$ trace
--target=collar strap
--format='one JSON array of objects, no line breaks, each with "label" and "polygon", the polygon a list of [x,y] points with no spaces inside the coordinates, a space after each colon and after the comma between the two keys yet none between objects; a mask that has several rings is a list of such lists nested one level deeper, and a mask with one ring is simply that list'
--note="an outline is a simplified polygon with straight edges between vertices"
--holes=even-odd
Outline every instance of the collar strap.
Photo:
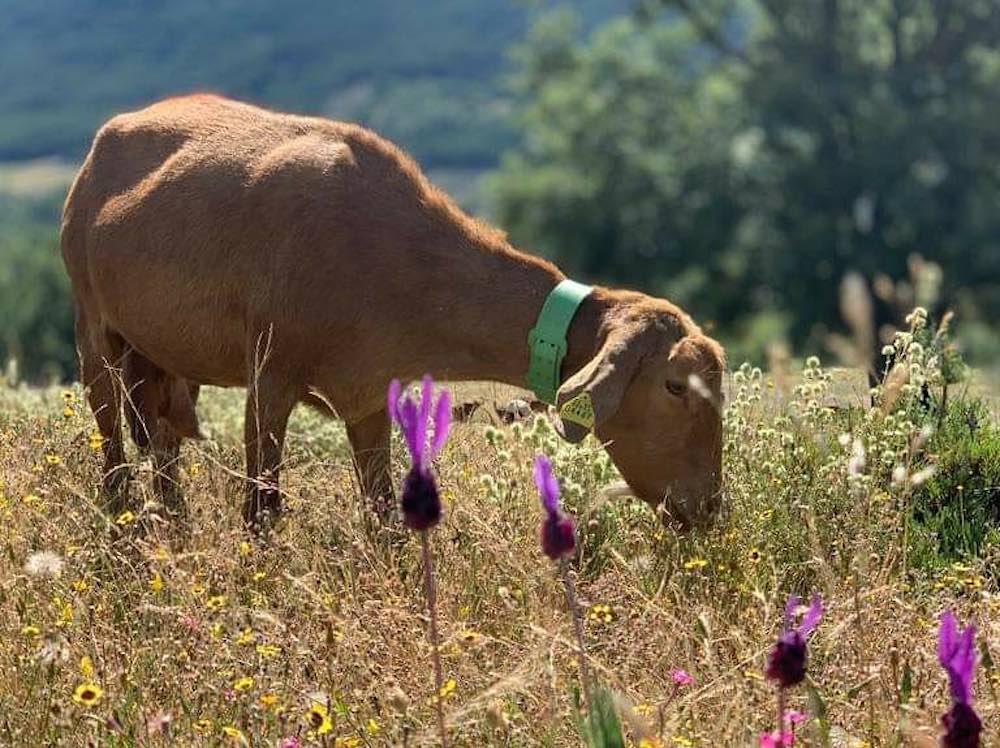
[{"label": "collar strap", "polygon": [[566,334],[580,304],[593,291],[591,287],[565,278],[548,295],[539,314],[536,324],[529,334],[530,361],[526,382],[540,400],[555,405],[557,392],[561,380],[561,365],[568,348]]}]

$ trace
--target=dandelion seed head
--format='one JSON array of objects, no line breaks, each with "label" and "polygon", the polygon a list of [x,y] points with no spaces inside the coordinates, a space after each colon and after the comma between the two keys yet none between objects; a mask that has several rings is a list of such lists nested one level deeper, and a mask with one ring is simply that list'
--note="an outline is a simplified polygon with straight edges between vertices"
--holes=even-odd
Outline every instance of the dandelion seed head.
[{"label": "dandelion seed head", "polygon": [[48,577],[57,578],[61,576],[64,566],[64,559],[58,554],[51,551],[39,551],[30,555],[25,562],[24,569],[27,574],[37,577]]}]

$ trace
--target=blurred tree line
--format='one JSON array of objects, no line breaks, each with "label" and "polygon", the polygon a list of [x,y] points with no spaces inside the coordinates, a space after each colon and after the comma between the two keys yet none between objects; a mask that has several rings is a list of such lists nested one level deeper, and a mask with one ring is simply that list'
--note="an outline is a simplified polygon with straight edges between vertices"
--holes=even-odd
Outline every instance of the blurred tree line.
[{"label": "blurred tree line", "polygon": [[34,381],[64,378],[76,374],[76,360],[73,338],[72,305],[69,284],[58,247],[58,229],[62,195],[51,195],[33,198],[17,197],[0,193],[0,321],[0,365],[6,367],[3,379],[21,377]]},{"label": "blurred tree line", "polygon": [[[164,1],[108,0],[4,0],[0,26],[0,161],[59,155],[73,161],[81,161],[95,129],[112,114],[139,107],[166,95],[195,90],[213,90],[278,108],[362,121],[407,146],[426,167],[486,168],[495,165],[498,151],[514,143],[506,92],[497,83],[507,47],[521,39],[534,17],[559,0],[468,0],[332,2],[325,0],[176,0]],[[627,8],[631,0],[573,0],[585,29]]]},{"label": "blurred tree line", "polygon": [[[570,274],[634,286],[679,301],[729,343],[732,359],[760,358],[766,343],[782,337],[801,351],[822,352],[841,323],[842,280],[851,277],[850,296],[868,295],[875,328],[905,312],[903,288],[915,267],[942,268],[941,297],[958,311],[958,330],[981,360],[1000,357],[1000,12],[993,0],[593,0],[544,17],[514,50],[509,81],[515,109],[513,130],[507,112],[511,99],[493,81],[497,40],[517,39],[518,25],[490,3],[453,0],[435,6],[432,24],[417,6],[385,0],[359,10],[302,0],[327,14],[317,18],[280,12],[261,0],[242,5],[222,0],[209,18],[191,0],[147,9],[166,24],[144,42],[134,35],[146,10],[124,0],[57,0],[58,13],[41,13],[39,5],[18,0],[0,22],[0,61],[10,83],[0,94],[0,155],[81,154],[103,107],[124,108],[202,80],[218,81],[218,88],[281,106],[330,111],[373,124],[414,151],[426,166],[487,166],[502,147],[508,152],[485,186],[497,220],[519,245],[553,256]],[[0,362],[17,357],[23,377],[72,376],[75,370],[68,285],[58,251],[59,195],[27,199],[0,193]],[[114,38],[128,42],[102,77],[97,69]],[[327,64],[328,31],[344,42],[335,61]],[[393,56],[368,42],[382,26]],[[602,22],[618,6],[632,11]]]},{"label": "blurred tree line", "polygon": [[703,319],[715,320],[724,338],[743,341],[736,354],[757,354],[768,339],[784,336],[800,349],[822,350],[832,328],[839,327],[838,286],[847,273],[865,278],[873,288],[875,327],[892,320],[893,304],[877,292],[907,273],[908,258],[917,253],[943,268],[943,296],[986,347],[999,345],[989,331],[1000,317],[1000,9],[994,0],[645,0],[632,15],[609,21],[580,44],[570,12],[548,16],[517,50],[513,85],[520,99],[519,124],[522,137],[489,184],[500,221],[520,244],[547,252],[580,277],[609,277],[677,300]]}]

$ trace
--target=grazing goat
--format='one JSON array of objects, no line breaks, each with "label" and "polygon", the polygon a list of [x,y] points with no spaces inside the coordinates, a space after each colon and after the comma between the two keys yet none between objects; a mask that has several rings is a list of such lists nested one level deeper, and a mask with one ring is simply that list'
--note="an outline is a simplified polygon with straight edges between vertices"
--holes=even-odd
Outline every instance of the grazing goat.
[{"label": "grazing goat", "polygon": [[[123,407],[138,445],[151,451],[165,484],[173,484],[180,441],[199,434],[195,405],[200,384],[247,388],[245,430],[248,487],[243,516],[253,527],[275,517],[281,509],[278,474],[287,419],[296,403],[327,404],[345,421],[362,487],[370,497],[391,498],[386,385],[393,378],[412,380],[427,372],[443,380],[493,380],[522,386],[530,363],[527,338],[550,291],[566,277],[553,264],[512,248],[502,233],[470,217],[428,182],[413,160],[392,144],[358,125],[277,113],[212,95],[199,94],[162,101],[140,111],[116,116],[101,128],[67,198],[62,223],[61,251],[72,283],[81,375],[104,442],[106,491],[120,495],[125,474],[121,421]],[[587,394],[592,404],[594,433],[604,442],[632,492],[684,525],[707,523],[720,504],[722,349],[672,303],[631,291],[595,287],[580,304],[566,335],[568,347],[559,376],[558,405]],[[590,429],[568,420],[560,426],[569,440],[580,441]]]}]

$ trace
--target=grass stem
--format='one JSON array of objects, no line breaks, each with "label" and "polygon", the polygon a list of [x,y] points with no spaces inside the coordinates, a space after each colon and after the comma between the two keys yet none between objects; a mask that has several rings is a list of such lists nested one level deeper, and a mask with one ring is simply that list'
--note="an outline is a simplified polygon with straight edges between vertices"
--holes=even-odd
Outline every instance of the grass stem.
[{"label": "grass stem", "polygon": [[433,561],[430,546],[429,530],[422,530],[421,534],[422,558],[424,570],[425,592],[429,618],[429,630],[428,634],[432,650],[432,657],[435,681],[435,693],[434,700],[439,734],[441,741],[442,748],[447,748],[447,737],[444,718],[443,695],[443,675],[440,654],[438,626],[436,608],[436,591],[433,572]]}]

